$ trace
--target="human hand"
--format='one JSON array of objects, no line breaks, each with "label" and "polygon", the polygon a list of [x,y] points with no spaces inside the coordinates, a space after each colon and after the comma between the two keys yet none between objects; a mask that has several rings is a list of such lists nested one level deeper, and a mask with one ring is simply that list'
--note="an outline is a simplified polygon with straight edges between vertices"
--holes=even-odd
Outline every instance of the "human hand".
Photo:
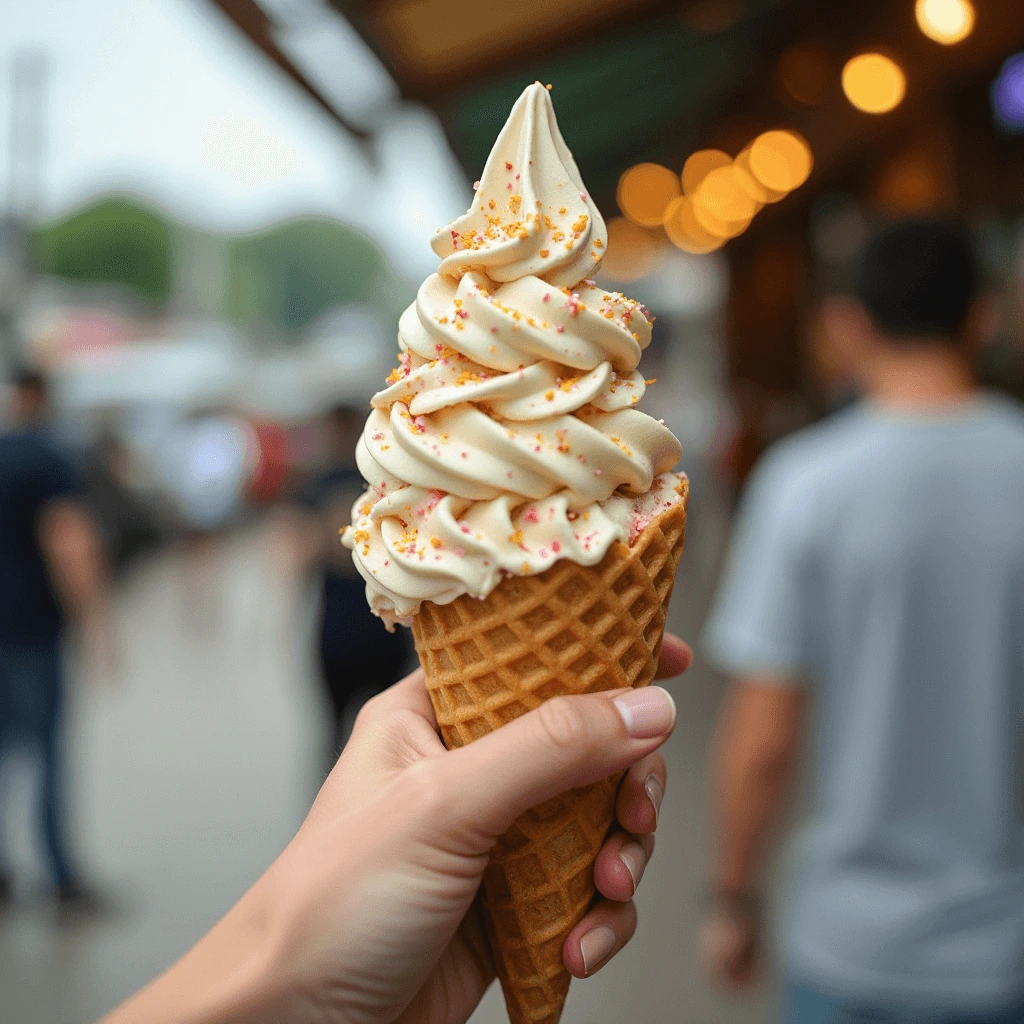
[{"label": "human hand", "polygon": [[761,913],[759,900],[753,894],[720,892],[715,894],[712,906],[704,920],[699,939],[701,962],[711,981],[718,987],[725,990],[744,991],[754,987],[761,977]]},{"label": "human hand", "polygon": [[[578,978],[594,974],[630,940],[637,924],[631,899],[653,849],[658,807],[665,787],[665,763],[656,751],[674,727],[675,709],[666,692],[657,687],[557,698],[467,746],[447,752],[442,744],[420,670],[365,705],[349,742],[295,839],[224,921],[178,965],[110,1019],[109,1024],[232,1021],[308,1024],[463,1024],[495,977],[494,965],[475,897],[494,841],[525,810],[568,789],[583,786],[627,768],[616,803],[618,823],[597,857],[594,880],[601,897],[568,937],[562,952],[567,969]],[[688,667],[692,654],[682,641],[666,635],[658,677],[677,675]],[[202,997],[203,985],[212,986],[211,998]]]}]

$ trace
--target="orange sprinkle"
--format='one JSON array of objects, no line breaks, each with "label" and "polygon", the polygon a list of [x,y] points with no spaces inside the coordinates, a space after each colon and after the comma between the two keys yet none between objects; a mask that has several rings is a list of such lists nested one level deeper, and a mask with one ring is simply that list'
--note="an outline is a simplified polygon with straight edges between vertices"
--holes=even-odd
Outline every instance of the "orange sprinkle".
[{"label": "orange sprinkle", "polygon": [[545,399],[549,401],[553,401],[555,397],[555,394],[553,390],[550,390],[545,393]]},{"label": "orange sprinkle", "polygon": [[540,258],[547,258],[549,255],[549,250],[543,249],[539,251]]}]

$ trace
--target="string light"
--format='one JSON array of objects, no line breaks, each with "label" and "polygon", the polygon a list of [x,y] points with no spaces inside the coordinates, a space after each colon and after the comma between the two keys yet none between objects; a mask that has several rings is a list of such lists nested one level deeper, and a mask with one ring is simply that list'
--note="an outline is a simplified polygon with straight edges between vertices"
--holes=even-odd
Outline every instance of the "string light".
[{"label": "string light", "polygon": [[664,225],[666,234],[671,242],[680,249],[693,254],[700,255],[712,252],[723,246],[727,238],[723,235],[710,232],[697,220],[692,199],[686,195],[672,200],[667,209]]},{"label": "string light", "polygon": [[975,11],[969,0],[917,0],[915,11],[917,22],[923,34],[942,45],[953,45],[965,39],[973,30],[975,19]]},{"label": "string light", "polygon": [[885,113],[895,108],[902,101],[906,87],[905,75],[899,65],[889,58],[879,53],[866,53],[851,58],[844,67],[842,74],[842,84],[844,92],[853,106],[865,112],[875,114]]},{"label": "string light", "polygon": [[661,225],[669,202],[680,194],[680,180],[670,169],[654,163],[641,163],[630,168],[620,176],[616,196],[618,205],[623,214],[635,223],[644,227],[655,227]]},{"label": "string light", "polygon": [[759,135],[751,145],[747,159],[747,165],[753,177],[763,186],[772,192],[785,194],[802,185],[807,179],[813,167],[813,156],[809,145],[803,137],[790,130],[772,130]]},{"label": "string light", "polygon": [[695,194],[701,183],[711,172],[719,168],[730,166],[733,162],[731,157],[725,152],[715,149],[704,149],[695,152],[685,161],[681,176],[682,186],[684,194],[691,196]]}]

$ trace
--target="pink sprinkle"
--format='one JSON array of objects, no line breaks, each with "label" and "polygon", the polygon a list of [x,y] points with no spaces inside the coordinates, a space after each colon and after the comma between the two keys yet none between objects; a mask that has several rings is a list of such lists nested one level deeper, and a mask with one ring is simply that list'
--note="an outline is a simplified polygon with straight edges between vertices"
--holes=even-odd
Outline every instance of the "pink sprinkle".
[{"label": "pink sprinkle", "polygon": [[536,507],[532,507],[527,510],[523,517],[525,522],[534,523],[539,523],[539,516]]},{"label": "pink sprinkle", "polygon": [[468,319],[469,313],[465,309],[460,309],[455,312],[455,316],[464,319]]},{"label": "pink sprinkle", "polygon": [[465,556],[465,551],[461,547],[457,547],[454,549],[454,553],[457,557],[461,558]]},{"label": "pink sprinkle", "polygon": [[464,451],[462,452],[461,453],[461,457],[465,459],[469,458],[468,457],[468,452]]},{"label": "pink sprinkle", "polygon": [[549,551],[545,548],[541,548],[538,555],[542,558],[546,558],[549,557]]},{"label": "pink sprinkle", "polygon": [[559,553],[561,549],[560,542],[556,540],[552,541],[551,548],[554,553]]},{"label": "pink sprinkle", "polygon": [[561,325],[557,325],[555,329],[557,333],[564,333],[565,328]]},{"label": "pink sprinkle", "polygon": [[580,195],[581,200],[586,201],[587,201],[587,197],[586,193],[581,192]]},{"label": "pink sprinkle", "polygon": [[385,436],[383,432],[379,432],[372,435],[372,440],[378,441],[384,439]]},{"label": "pink sprinkle", "polygon": [[550,293],[546,293],[543,297],[542,301],[547,302],[550,300]]},{"label": "pink sprinkle", "polygon": [[389,560],[387,559],[385,559],[383,564],[385,567],[389,566]]},{"label": "pink sprinkle", "polygon": [[507,185],[507,188],[510,192],[513,188],[513,185],[510,181]]},{"label": "pink sprinkle", "polygon": [[481,186],[481,183],[478,179],[474,184],[474,190],[479,190]]},{"label": "pink sprinkle", "polygon": [[500,329],[496,326],[491,326],[490,330],[492,334],[498,334],[499,330]]},{"label": "pink sprinkle", "polygon": [[580,453],[577,457],[581,464],[585,464],[587,460],[585,455],[581,454]]},{"label": "pink sprinkle", "polygon": [[457,231],[451,229],[451,233],[450,231],[453,247],[457,250],[458,248],[459,237]]},{"label": "pink sprinkle", "polygon": [[511,470],[507,470],[506,473],[507,478],[511,479],[513,476],[513,471]]},{"label": "pink sprinkle", "polygon": [[534,451],[539,453],[541,450],[541,445],[539,444],[535,444],[534,447]]},{"label": "pink sprinkle", "polygon": [[599,477],[603,474],[601,469],[598,469],[594,471],[594,473],[595,477]]}]

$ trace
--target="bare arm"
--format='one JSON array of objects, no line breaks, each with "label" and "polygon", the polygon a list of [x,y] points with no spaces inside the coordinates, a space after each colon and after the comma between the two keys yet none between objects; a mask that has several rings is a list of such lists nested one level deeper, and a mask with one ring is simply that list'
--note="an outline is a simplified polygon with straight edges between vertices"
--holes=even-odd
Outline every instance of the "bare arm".
[{"label": "bare arm", "polygon": [[713,755],[712,801],[716,828],[716,846],[712,853],[711,874],[713,904],[705,932],[705,955],[710,970],[721,984],[743,986],[755,979],[759,924],[758,893],[767,856],[788,800],[803,729],[805,693],[794,681],[752,679],[734,681],[726,700]]},{"label": "bare arm", "polygon": [[82,506],[74,502],[60,501],[47,507],[40,522],[39,539],[53,583],[65,612],[71,617],[79,621],[87,619],[104,608],[107,594],[108,575],[102,541],[93,518]]},{"label": "bare arm", "polygon": [[116,670],[117,650],[109,602],[109,572],[104,546],[95,521],[86,509],[73,501],[58,501],[48,506],[44,511],[39,524],[39,540],[58,599],[67,615],[81,631],[94,669],[107,676]]}]

